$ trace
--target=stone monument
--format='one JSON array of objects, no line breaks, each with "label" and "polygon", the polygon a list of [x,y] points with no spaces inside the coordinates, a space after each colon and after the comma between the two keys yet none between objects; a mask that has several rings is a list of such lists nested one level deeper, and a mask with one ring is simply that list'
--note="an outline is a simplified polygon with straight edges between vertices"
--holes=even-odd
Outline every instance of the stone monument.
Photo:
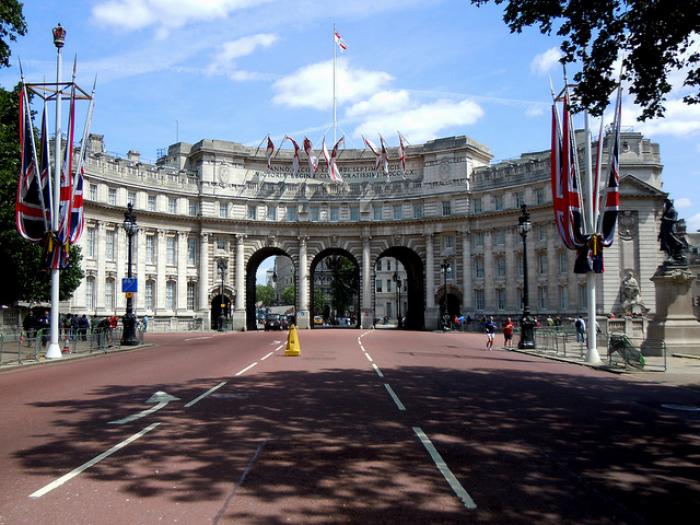
[{"label": "stone monument", "polygon": [[685,237],[685,220],[678,220],[672,200],[666,198],[659,235],[660,247],[665,252],[667,257],[651,279],[655,283],[656,303],[656,314],[648,326],[647,339],[665,340],[667,355],[678,353],[700,355],[700,323],[693,314],[692,299],[692,286],[695,276],[688,268],[688,244]]}]

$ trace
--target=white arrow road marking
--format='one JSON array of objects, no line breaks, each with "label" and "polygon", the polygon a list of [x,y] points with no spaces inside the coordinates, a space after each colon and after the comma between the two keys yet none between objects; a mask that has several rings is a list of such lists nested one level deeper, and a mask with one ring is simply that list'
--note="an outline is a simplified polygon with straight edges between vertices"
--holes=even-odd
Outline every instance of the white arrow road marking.
[{"label": "white arrow road marking", "polygon": [[31,494],[29,497],[34,498],[38,498],[42,496],[67,482],[92,466],[134,441],[151,431],[161,424],[158,422],[152,424],[106,451],[80,466],[70,472]]},{"label": "white arrow road marking", "polygon": [[477,507],[474,501],[454,475],[445,462],[428,437],[420,427],[413,427],[414,431],[430,455],[439,470],[445,478],[450,486],[457,496],[464,504],[467,509],[476,509]]},{"label": "white arrow road marking", "polygon": [[172,396],[162,391],[158,391],[149,398],[145,403],[158,403],[150,408],[122,419],[108,422],[111,424],[123,424],[142,418],[155,412],[166,406],[171,401],[179,400],[180,398]]}]

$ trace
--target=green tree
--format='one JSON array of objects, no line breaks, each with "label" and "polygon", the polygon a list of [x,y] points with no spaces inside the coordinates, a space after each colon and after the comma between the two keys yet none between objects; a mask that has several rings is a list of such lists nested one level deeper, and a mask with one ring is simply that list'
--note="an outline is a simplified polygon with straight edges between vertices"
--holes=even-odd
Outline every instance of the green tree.
[{"label": "green tree", "polygon": [[256,285],[256,302],[268,307],[272,305],[274,301],[275,297],[275,291],[273,287],[268,285]]},{"label": "green tree", "polygon": [[18,35],[22,36],[26,34],[27,28],[22,9],[24,5],[17,0],[3,0],[0,4],[0,67],[8,67],[11,53],[8,41],[15,41]]},{"label": "green tree", "polygon": [[549,35],[555,30],[557,35],[564,38],[560,46],[563,63],[578,63],[581,69],[572,77],[577,84],[575,92],[579,99],[579,108],[588,107],[593,114],[600,115],[608,104],[608,99],[616,84],[618,72],[613,70],[613,64],[619,55],[623,55],[624,68],[623,79],[630,81],[630,91],[635,97],[635,102],[643,109],[640,120],[664,116],[666,96],[672,89],[668,76],[678,71],[685,77],[684,85],[692,91],[682,99],[688,104],[700,103],[700,53],[694,41],[700,31],[700,0],[589,0],[584,2],[577,0],[469,0],[477,6],[489,3],[506,4],[503,19],[512,32],[520,33],[526,26],[538,26],[541,33]]},{"label": "green tree", "polygon": [[323,294],[319,289],[314,290],[313,305],[315,315],[322,315],[325,304],[325,299]]},{"label": "green tree", "polygon": [[294,285],[288,287],[283,291],[281,299],[285,305],[295,305],[296,291]]}]

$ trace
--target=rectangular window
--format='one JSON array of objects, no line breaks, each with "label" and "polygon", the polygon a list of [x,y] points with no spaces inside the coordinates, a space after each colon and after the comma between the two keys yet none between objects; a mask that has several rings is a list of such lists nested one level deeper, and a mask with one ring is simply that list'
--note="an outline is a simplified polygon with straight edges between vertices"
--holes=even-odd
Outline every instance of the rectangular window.
[{"label": "rectangular window", "polygon": [[394,205],[393,208],[393,216],[394,220],[398,220],[402,219],[402,206],[400,205]]},{"label": "rectangular window", "polygon": [[226,218],[228,215],[228,207],[227,203],[220,203],[219,206],[219,217],[222,218]]},{"label": "rectangular window", "polygon": [[148,211],[156,211],[156,196],[150,195],[148,197],[147,203],[147,207]]},{"label": "rectangular window", "polygon": [[494,208],[497,212],[498,211],[503,209],[503,196],[501,195],[497,195],[495,196],[494,197]]},{"label": "rectangular window", "polygon": [[537,290],[537,299],[538,307],[541,309],[546,309],[547,307],[547,288],[543,286],[539,286]]},{"label": "rectangular window", "polygon": [[496,276],[498,277],[502,277],[502,278],[506,276],[506,261],[505,257],[499,257],[497,258],[496,259]]},{"label": "rectangular window", "polygon": [[187,282],[187,308],[190,312],[196,310],[196,284],[193,282]]},{"label": "rectangular window", "polygon": [[176,285],[175,281],[168,281],[166,284],[166,303],[165,305],[168,310],[174,311],[176,308]]},{"label": "rectangular window", "polygon": [[382,269],[383,259],[379,259],[377,262],[377,271],[382,271]]},{"label": "rectangular window", "polygon": [[536,198],[536,203],[539,204],[543,204],[545,201],[545,194],[544,189],[537,189],[535,194]]},{"label": "rectangular window", "polygon": [[136,192],[134,191],[128,191],[127,198],[127,202],[132,204],[132,206],[135,206],[136,204]]},{"label": "rectangular window", "polygon": [[297,205],[291,205],[286,208],[287,221],[294,222],[298,221],[298,210],[296,206]]},{"label": "rectangular window", "polygon": [[89,277],[86,279],[85,294],[86,294],[85,299],[86,308],[90,311],[95,311],[95,282],[94,277]]},{"label": "rectangular window", "polygon": [[447,216],[451,215],[452,204],[451,201],[443,201],[442,204],[442,214],[443,216]]},{"label": "rectangular window", "polygon": [[250,220],[257,220],[257,207],[253,205],[248,205],[247,208],[247,219]]},{"label": "rectangular window", "polygon": [[482,202],[481,198],[476,198],[472,200],[472,209],[474,213],[481,213],[482,211]]},{"label": "rectangular window", "polygon": [[479,278],[483,278],[484,276],[484,261],[482,257],[475,257],[474,260],[474,272],[476,277]]},{"label": "rectangular window", "polygon": [[217,238],[216,242],[217,246],[217,250],[221,251],[225,251],[226,247],[226,242],[224,238]]},{"label": "rectangular window", "polygon": [[442,238],[443,246],[443,252],[448,254],[453,253],[454,247],[454,236],[451,234],[443,234]]},{"label": "rectangular window", "polygon": [[559,251],[559,269],[560,273],[567,273],[568,271],[568,255],[565,251],[561,251],[560,253]]},{"label": "rectangular window", "polygon": [[382,220],[383,216],[383,206],[381,205],[374,205],[373,208],[373,219],[376,220]]},{"label": "rectangular window", "polygon": [[382,281],[381,279],[377,279],[375,282],[376,286],[376,292],[380,293],[383,291],[382,288]]},{"label": "rectangular window", "polygon": [[547,274],[547,257],[545,253],[538,253],[537,256],[537,262],[538,274],[543,275]]},{"label": "rectangular window", "polygon": [[267,220],[272,221],[276,221],[277,219],[277,209],[276,205],[268,205],[267,210]]},{"label": "rectangular window", "polygon": [[485,307],[485,297],[484,290],[482,289],[475,289],[474,292],[474,300],[475,308],[478,310],[483,310]]},{"label": "rectangular window", "polygon": [[334,206],[330,208],[330,221],[333,222],[337,222],[339,219],[339,208],[335,206]]},{"label": "rectangular window", "polygon": [[97,201],[97,193],[98,189],[97,185],[93,184],[89,184],[89,199],[93,201]]},{"label": "rectangular window", "polygon": [[514,203],[516,208],[521,208],[524,203],[524,193],[522,192],[516,192],[514,195]]},{"label": "rectangular window", "polygon": [[113,188],[109,188],[108,193],[108,204],[112,205],[116,205],[117,195],[117,190]]},{"label": "rectangular window", "polygon": [[155,282],[152,280],[147,280],[145,288],[145,306],[147,310],[152,311],[154,308],[154,298]]},{"label": "rectangular window", "polygon": [[546,225],[542,224],[537,226],[537,236],[539,241],[545,241],[547,237],[547,229]]},{"label": "rectangular window", "polygon": [[146,243],[146,263],[151,264],[155,263],[155,235],[146,235],[145,239]]},{"label": "rectangular window", "polygon": [[178,213],[177,212],[177,199],[175,198],[169,198],[168,201],[168,207],[169,213],[174,214]]},{"label": "rectangular window", "polygon": [[560,286],[559,289],[559,305],[561,309],[565,309],[568,308],[568,287],[564,286]]},{"label": "rectangular window", "polygon": [[494,244],[500,246],[506,245],[505,244],[505,231],[503,230],[496,230],[494,234]]},{"label": "rectangular window", "polygon": [[87,227],[86,249],[87,257],[91,257],[91,258],[95,256],[95,245],[96,231],[94,227]]},{"label": "rectangular window", "polygon": [[311,207],[310,210],[310,220],[313,222],[318,222],[320,218],[320,211],[319,207]]},{"label": "rectangular window", "polygon": [[115,280],[110,278],[105,281],[105,308],[109,311],[114,311],[115,307],[114,301],[115,297]]},{"label": "rectangular window", "polygon": [[189,201],[188,207],[189,209],[189,215],[192,216],[197,216],[198,214],[198,203],[194,201]]},{"label": "rectangular window", "polygon": [[392,283],[391,279],[387,279],[386,282],[386,292],[390,293],[391,291],[392,293]]},{"label": "rectangular window", "polygon": [[386,316],[388,317],[392,317],[393,315],[392,303],[388,302],[387,301],[385,311],[386,309]]},{"label": "rectangular window", "polygon": [[187,243],[187,262],[189,266],[195,266],[197,262],[197,240],[193,238],[188,238]]},{"label": "rectangular window", "polygon": [[355,222],[360,220],[360,211],[358,206],[351,206],[350,209],[350,217],[351,221]]},{"label": "rectangular window", "polygon": [[176,238],[173,236],[168,236],[166,239],[166,260],[168,265],[176,265]]},{"label": "rectangular window", "polygon": [[496,288],[496,297],[497,309],[502,310],[504,310],[506,306],[506,290],[502,288],[498,288],[497,290]]},{"label": "rectangular window", "polygon": [[110,261],[114,261],[115,257],[115,230],[106,230],[106,247],[105,254],[106,260]]},{"label": "rectangular window", "polygon": [[483,232],[475,232],[473,235],[473,241],[476,247],[483,247],[484,245],[484,237]]}]

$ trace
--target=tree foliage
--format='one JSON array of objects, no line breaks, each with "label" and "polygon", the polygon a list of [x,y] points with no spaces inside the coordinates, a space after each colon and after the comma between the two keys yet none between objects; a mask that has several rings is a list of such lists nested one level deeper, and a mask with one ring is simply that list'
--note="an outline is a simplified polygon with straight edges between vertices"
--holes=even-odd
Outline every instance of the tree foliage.
[{"label": "tree foliage", "polygon": [[275,299],[275,291],[273,287],[269,285],[256,285],[256,302],[268,307],[272,305]]},{"label": "tree foliage", "polygon": [[609,96],[616,86],[618,73],[612,67],[619,54],[623,59],[623,79],[628,81],[636,102],[642,109],[640,120],[664,116],[666,96],[671,90],[670,75],[679,71],[684,77],[684,84],[691,92],[682,99],[688,104],[700,103],[700,53],[698,42],[700,27],[700,0],[589,0],[584,2],[577,0],[469,0],[477,6],[488,3],[506,4],[503,19],[512,32],[520,33],[526,26],[537,26],[541,33],[549,35],[554,32],[565,39],[561,42],[562,63],[578,63],[581,69],[573,76],[579,109],[586,106],[593,114],[600,115],[608,104]]},{"label": "tree foliage", "polygon": [[296,293],[295,286],[293,285],[284,289],[281,297],[283,304],[288,305],[294,305],[295,303]]},{"label": "tree foliage", "polygon": [[8,41],[15,41],[18,35],[22,36],[26,34],[27,28],[22,9],[23,5],[17,0],[3,0],[0,3],[0,67],[8,67],[11,54],[9,43]]}]

